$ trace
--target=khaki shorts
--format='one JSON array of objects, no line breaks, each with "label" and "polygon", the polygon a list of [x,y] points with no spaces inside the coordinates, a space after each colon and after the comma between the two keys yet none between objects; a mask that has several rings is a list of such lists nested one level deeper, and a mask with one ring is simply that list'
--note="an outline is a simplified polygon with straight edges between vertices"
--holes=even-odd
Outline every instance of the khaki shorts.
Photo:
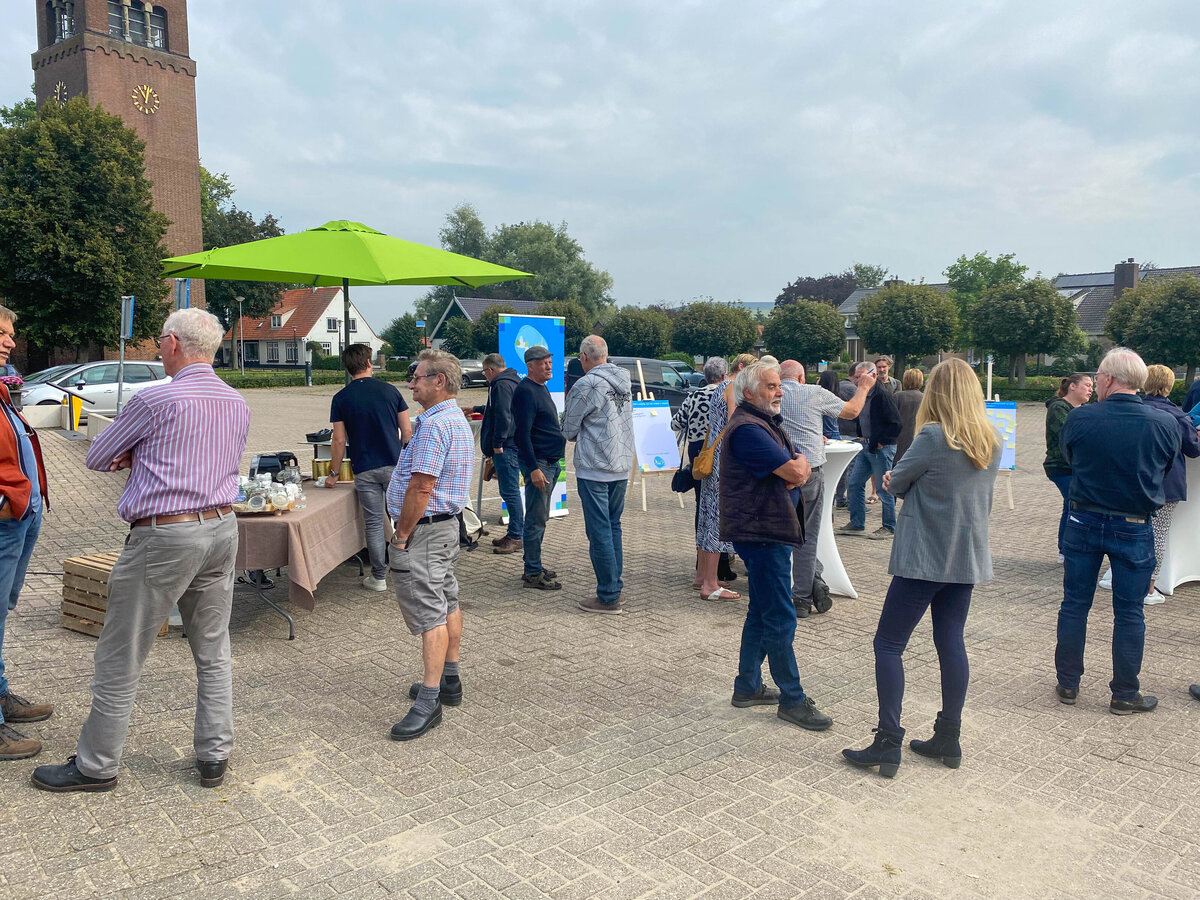
[{"label": "khaki shorts", "polygon": [[453,571],[459,554],[459,524],[456,517],[444,521],[418,525],[411,534],[407,549],[401,550],[389,543],[388,559],[398,603],[406,624],[412,634],[417,635],[444,624],[448,615],[458,609],[458,585]]}]

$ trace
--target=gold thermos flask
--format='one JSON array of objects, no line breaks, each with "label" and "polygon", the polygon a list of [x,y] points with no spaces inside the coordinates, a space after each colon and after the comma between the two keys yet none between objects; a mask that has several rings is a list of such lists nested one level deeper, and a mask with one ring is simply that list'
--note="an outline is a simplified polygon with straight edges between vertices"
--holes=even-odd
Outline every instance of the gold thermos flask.
[{"label": "gold thermos flask", "polygon": [[312,470],[314,479],[327,476],[331,473],[331,460],[327,459],[319,460],[315,458],[312,462]]},{"label": "gold thermos flask", "polygon": [[338,475],[338,480],[344,482],[351,482],[354,480],[350,459],[343,459]]}]

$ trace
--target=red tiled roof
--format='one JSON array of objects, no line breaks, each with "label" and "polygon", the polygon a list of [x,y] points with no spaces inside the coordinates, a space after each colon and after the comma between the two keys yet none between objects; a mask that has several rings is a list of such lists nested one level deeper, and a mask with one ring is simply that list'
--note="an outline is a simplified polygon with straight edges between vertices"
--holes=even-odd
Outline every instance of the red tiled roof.
[{"label": "red tiled roof", "polygon": [[[321,287],[289,290],[281,292],[279,301],[268,316],[261,318],[244,317],[242,321],[243,337],[247,340],[278,340],[291,339],[294,333],[308,335],[325,314],[330,304],[341,292],[340,287]],[[270,321],[271,315],[284,315],[293,312],[280,328],[271,328]],[[236,319],[224,336],[223,340],[235,340],[238,336],[237,332],[238,324]],[[337,313],[341,318],[341,306]]]}]

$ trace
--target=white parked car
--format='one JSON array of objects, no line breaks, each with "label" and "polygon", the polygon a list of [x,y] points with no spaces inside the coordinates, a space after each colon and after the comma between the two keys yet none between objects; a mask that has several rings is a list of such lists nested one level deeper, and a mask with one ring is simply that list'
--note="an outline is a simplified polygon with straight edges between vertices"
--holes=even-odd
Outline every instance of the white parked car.
[{"label": "white parked car", "polygon": [[[85,417],[92,412],[109,417],[116,414],[118,387],[117,381],[118,363],[114,361],[94,361],[53,367],[25,377],[21,393],[22,406],[61,404],[65,394],[61,388],[66,388],[92,401],[83,403],[82,412]],[[160,361],[126,361],[124,368],[123,404],[140,389],[150,385],[166,383],[171,380]]]}]

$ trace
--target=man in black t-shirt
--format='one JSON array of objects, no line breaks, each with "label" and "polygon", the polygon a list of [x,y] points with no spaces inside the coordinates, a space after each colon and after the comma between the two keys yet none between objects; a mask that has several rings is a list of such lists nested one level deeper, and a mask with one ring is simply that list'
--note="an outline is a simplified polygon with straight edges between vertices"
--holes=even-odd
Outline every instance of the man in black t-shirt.
[{"label": "man in black t-shirt", "polygon": [[354,484],[362,509],[371,571],[361,582],[368,590],[385,591],[387,564],[385,521],[387,517],[385,494],[402,447],[411,439],[411,425],[404,398],[395,386],[372,377],[369,345],[353,343],[342,352],[341,359],[353,380],[333,397],[330,418],[333,428],[331,459],[331,474],[326,481],[326,487],[334,487],[348,442],[353,449],[350,461],[354,477]]}]

